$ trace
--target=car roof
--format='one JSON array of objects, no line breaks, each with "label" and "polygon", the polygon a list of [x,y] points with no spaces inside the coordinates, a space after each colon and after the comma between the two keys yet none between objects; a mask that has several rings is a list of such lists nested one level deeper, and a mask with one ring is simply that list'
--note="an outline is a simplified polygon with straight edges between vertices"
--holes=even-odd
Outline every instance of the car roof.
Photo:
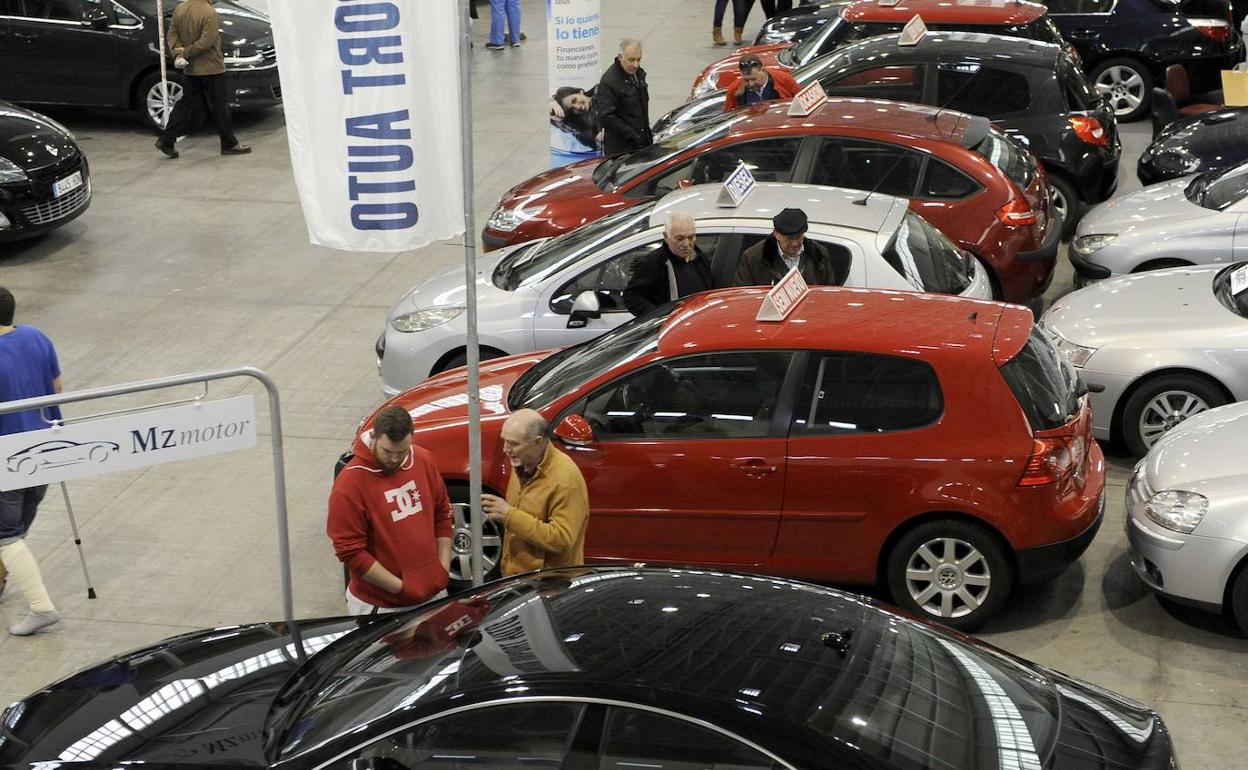
[{"label": "car roof", "polygon": [[790,101],[772,102],[750,106],[734,111],[732,124],[726,133],[726,138],[742,138],[760,131],[812,127],[851,127],[890,135],[894,140],[917,139],[959,142],[973,120],[972,116],[961,112],[925,105],[879,99],[845,98],[830,98],[807,116],[788,116]]},{"label": "car roof", "polygon": [[923,358],[944,355],[983,361],[992,360],[999,326],[1013,332],[1023,314],[1030,328],[1030,313],[1026,308],[995,302],[920,292],[816,286],[782,322],[760,322],[755,319],[768,290],[760,288],[733,288],[702,293],[686,299],[669,315],[659,336],[658,354],[676,355],[698,351],[754,349],[830,349]]},{"label": "car roof", "polygon": [[917,14],[927,23],[1007,24],[1025,24],[1041,18],[1048,12],[1043,4],[1021,0],[997,0],[991,3],[980,0],[904,0],[894,5],[888,5],[872,0],[857,0],[848,4],[841,12],[841,16],[849,21],[890,22],[904,23]]},{"label": "car roof", "polygon": [[[879,61],[881,66],[906,62],[920,62],[964,56],[975,59],[990,60],[994,57],[1009,57],[1010,64],[1051,69],[1061,53],[1061,48],[1055,43],[1003,35],[961,31],[930,31],[914,46],[898,46],[899,33],[871,37],[840,47],[833,55],[851,55],[855,62]],[[816,66],[817,59],[806,66]]]},{"label": "car roof", "polygon": [[793,207],[803,209],[811,224],[835,225],[878,233],[898,203],[907,206],[909,200],[879,193],[869,195],[864,191],[828,186],[781,183],[759,183],[736,208],[718,204],[724,187],[720,184],[706,184],[672,192],[662,198],[650,214],[650,226],[665,225],[668,214],[679,211],[688,214],[696,220],[727,218],[771,219],[784,208]]}]

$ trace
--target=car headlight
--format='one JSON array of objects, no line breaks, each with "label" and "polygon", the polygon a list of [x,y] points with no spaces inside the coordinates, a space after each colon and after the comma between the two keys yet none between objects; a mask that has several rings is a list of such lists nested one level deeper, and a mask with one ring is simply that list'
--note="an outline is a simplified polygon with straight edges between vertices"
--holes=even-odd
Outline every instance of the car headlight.
[{"label": "car headlight", "polygon": [[1082,368],[1097,350],[1097,348],[1078,345],[1055,334],[1051,334],[1056,348],[1075,368]]},{"label": "car headlight", "polygon": [[492,213],[487,222],[487,228],[502,232],[511,232],[525,222],[533,218],[522,209],[510,209],[498,208]]},{"label": "car headlight", "polygon": [[1191,533],[1200,522],[1208,509],[1208,499],[1201,494],[1179,490],[1164,490],[1150,497],[1145,504],[1144,513],[1148,518],[1162,527],[1182,533]]},{"label": "car headlight", "polygon": [[1082,254],[1091,254],[1103,248],[1113,242],[1118,238],[1118,234],[1090,234],[1075,238],[1072,245],[1075,250]]},{"label": "car headlight", "polygon": [[1155,163],[1165,170],[1176,171],[1186,174],[1195,172],[1200,168],[1202,163],[1201,159],[1185,149],[1181,149],[1155,155]]},{"label": "car headlight", "polygon": [[0,183],[7,183],[24,182],[29,181],[29,177],[25,171],[14,163],[6,158],[0,157]]},{"label": "car headlight", "polygon": [[452,320],[462,314],[466,308],[462,305],[457,305],[424,309],[401,315],[391,321],[391,326],[397,331],[405,333],[420,332],[440,325]]}]

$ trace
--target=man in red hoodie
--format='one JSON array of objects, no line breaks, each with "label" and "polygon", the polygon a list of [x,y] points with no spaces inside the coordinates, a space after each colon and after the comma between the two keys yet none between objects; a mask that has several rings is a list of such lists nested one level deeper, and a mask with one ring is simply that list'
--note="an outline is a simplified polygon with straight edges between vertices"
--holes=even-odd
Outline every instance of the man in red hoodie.
[{"label": "man in red hoodie", "polygon": [[377,413],[367,451],[359,450],[335,480],[330,494],[327,527],[337,558],[345,564],[351,576],[347,588],[348,613],[358,615],[391,612],[419,605],[445,592],[451,557],[452,513],[448,493],[430,452],[413,444],[411,415],[401,407],[391,406]]},{"label": "man in red hoodie", "polygon": [[768,101],[790,99],[800,92],[801,87],[789,72],[781,68],[766,68],[755,54],[746,54],[739,61],[739,75],[721,79],[720,86],[726,90],[724,111],[730,111],[739,107]]}]

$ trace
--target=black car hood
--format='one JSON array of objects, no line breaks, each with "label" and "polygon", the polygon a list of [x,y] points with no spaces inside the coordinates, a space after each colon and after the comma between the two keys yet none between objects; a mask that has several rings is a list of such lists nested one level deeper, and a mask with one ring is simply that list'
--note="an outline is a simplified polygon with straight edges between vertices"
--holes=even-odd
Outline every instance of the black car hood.
[{"label": "black car hood", "polygon": [[79,148],[71,136],[46,118],[34,112],[0,101],[0,156],[12,162],[27,172],[34,171],[61,163],[79,154]]},{"label": "black car hood", "polygon": [[1199,172],[1224,170],[1240,165],[1248,159],[1248,108],[1230,108],[1179,119],[1168,126],[1140,157],[1139,164],[1143,175],[1153,182]]},{"label": "black car hood", "polygon": [[[265,765],[260,732],[274,696],[301,662],[295,657],[291,634],[284,623],[266,623],[201,631],[179,636],[83,670],[16,703],[0,716],[0,767],[26,767],[38,762],[69,762],[78,767],[114,766],[121,760],[158,766]],[[332,618],[298,623],[303,649],[312,654],[359,626],[357,619]]]}]

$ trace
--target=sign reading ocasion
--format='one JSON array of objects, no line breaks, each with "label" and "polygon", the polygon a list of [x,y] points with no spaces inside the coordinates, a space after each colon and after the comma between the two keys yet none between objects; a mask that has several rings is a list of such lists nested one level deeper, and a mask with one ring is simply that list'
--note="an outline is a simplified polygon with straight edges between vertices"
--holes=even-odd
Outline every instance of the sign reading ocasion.
[{"label": "sign reading ocasion", "polygon": [[375,0],[270,0],[293,171],[312,243],[342,250],[396,252],[415,248],[463,233],[462,164],[458,0],[381,1]]},{"label": "sign reading ocasion", "polygon": [[551,165],[558,166],[601,155],[599,138],[600,130],[592,105],[592,90],[603,72],[602,53],[601,0],[547,0],[548,62],[548,79],[552,98],[556,103],[551,116]]},{"label": "sign reading ocasion", "polygon": [[94,476],[253,447],[257,439],[254,399],[251,395],[131,413],[118,416],[85,421],[47,429],[0,436],[0,492]]}]

